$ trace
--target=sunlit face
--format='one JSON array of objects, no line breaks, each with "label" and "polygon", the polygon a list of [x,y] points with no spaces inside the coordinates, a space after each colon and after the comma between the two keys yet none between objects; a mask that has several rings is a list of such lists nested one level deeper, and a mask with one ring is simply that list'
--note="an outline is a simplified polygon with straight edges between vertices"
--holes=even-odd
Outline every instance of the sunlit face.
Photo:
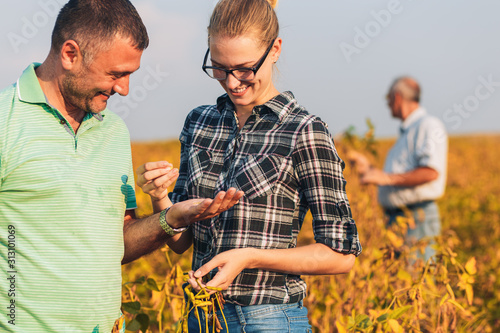
[{"label": "sunlit face", "polygon": [[106,108],[108,100],[115,92],[123,96],[127,95],[129,90],[129,81],[130,75],[140,67],[140,62],[142,51],[135,48],[130,44],[129,40],[118,38],[109,50],[96,54],[91,64],[87,66],[81,65],[77,68],[67,72],[61,83],[61,91],[67,108],[72,109],[78,109],[87,112],[97,113],[102,111]]},{"label": "sunlit face", "polygon": [[[237,110],[246,110],[251,111],[254,106],[263,104],[278,94],[272,82],[272,66],[279,56],[281,49],[281,39],[277,38],[271,50],[253,80],[249,81],[240,81],[232,75],[228,75],[226,79],[219,81],[221,85],[235,105]],[[222,37],[210,37],[210,47],[211,65],[222,68],[229,69],[248,67],[253,67],[257,64],[264,54],[268,46],[261,43],[251,35],[232,38]]]}]

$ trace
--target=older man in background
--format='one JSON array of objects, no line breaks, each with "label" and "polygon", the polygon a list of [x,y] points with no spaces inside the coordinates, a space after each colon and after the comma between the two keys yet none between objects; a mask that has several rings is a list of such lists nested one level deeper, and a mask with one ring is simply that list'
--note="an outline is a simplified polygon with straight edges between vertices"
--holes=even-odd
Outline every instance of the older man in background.
[{"label": "older man in background", "polygon": [[406,237],[407,244],[413,244],[420,239],[429,238],[430,242],[422,255],[418,255],[425,260],[429,259],[435,252],[431,246],[433,242],[432,238],[440,234],[441,226],[439,211],[435,201],[444,194],[446,181],[448,141],[445,127],[439,119],[428,114],[424,108],[420,106],[420,86],[412,77],[401,77],[394,81],[387,95],[387,101],[393,117],[401,120],[400,133],[399,137],[386,158],[383,170],[377,169],[371,166],[366,157],[354,151],[349,155],[349,159],[355,163],[363,184],[373,184],[378,185],[378,199],[389,220],[389,225],[395,222],[397,216],[405,216],[405,211],[411,212],[414,222],[409,225]]}]

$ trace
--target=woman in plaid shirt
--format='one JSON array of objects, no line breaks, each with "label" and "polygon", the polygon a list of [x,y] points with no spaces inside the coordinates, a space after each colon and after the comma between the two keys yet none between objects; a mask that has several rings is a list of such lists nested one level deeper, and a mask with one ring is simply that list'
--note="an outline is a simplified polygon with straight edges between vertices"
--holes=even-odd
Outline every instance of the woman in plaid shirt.
[{"label": "woman in plaid shirt", "polygon": [[[308,332],[311,328],[302,301],[306,293],[306,286],[300,275],[342,274],[349,271],[361,249],[356,228],[345,191],[345,180],[342,174],[344,163],[339,157],[326,124],[299,105],[290,91],[280,93],[272,83],[273,65],[279,58],[282,48],[282,39],[278,36],[279,24],[272,4],[265,0],[220,0],[213,12],[208,29],[209,47],[204,59],[203,70],[212,78],[218,81],[226,93],[218,98],[215,105],[199,106],[188,115],[181,136],[181,163],[175,188],[170,197],[173,203],[194,198],[208,198],[221,191],[235,192],[235,188],[245,193],[237,205],[213,218],[195,223],[187,231],[175,235],[166,242],[176,252],[181,253],[194,244],[193,271],[189,272],[189,281],[196,290],[203,276],[209,277],[206,286],[222,287],[225,301],[224,312],[230,331],[260,332],[264,330],[276,332]],[[164,209],[170,204],[165,190],[177,175],[177,170],[163,167],[162,161],[143,165],[137,182],[152,198],[156,210]],[[308,209],[312,213],[315,244],[297,247],[297,237]],[[194,319],[194,329],[198,332],[198,320]]]}]

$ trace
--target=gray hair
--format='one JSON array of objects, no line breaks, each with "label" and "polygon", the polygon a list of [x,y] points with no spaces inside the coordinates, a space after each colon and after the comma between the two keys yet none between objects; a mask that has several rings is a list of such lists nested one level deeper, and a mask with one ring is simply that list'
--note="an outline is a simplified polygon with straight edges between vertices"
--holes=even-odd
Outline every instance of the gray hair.
[{"label": "gray hair", "polygon": [[421,92],[420,87],[416,80],[408,76],[404,76],[396,79],[391,86],[390,91],[392,93],[399,93],[405,100],[414,101],[418,103],[420,100],[420,94]]}]

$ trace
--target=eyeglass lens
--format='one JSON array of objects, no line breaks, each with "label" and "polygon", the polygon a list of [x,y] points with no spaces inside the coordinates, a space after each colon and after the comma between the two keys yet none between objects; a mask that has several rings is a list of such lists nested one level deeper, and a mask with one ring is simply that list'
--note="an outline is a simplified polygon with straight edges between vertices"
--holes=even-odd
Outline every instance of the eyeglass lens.
[{"label": "eyeglass lens", "polygon": [[[230,72],[239,80],[252,80],[254,77],[254,72],[250,69],[236,69],[231,71]],[[221,69],[208,67],[206,70],[209,76],[215,79],[220,80],[225,80],[228,74],[227,72]]]}]

